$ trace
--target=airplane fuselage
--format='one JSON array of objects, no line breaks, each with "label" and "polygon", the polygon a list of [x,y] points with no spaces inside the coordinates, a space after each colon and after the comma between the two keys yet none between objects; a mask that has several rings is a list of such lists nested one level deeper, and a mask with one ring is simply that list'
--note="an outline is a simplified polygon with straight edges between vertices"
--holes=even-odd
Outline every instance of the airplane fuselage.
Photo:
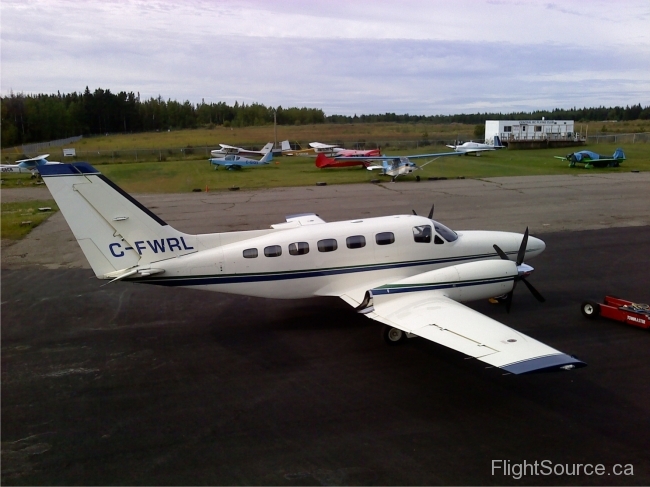
[{"label": "airplane fuselage", "polygon": [[[493,247],[495,243],[510,255],[515,255],[522,238],[521,234],[502,232],[472,231],[454,232],[428,218],[412,215],[400,215],[302,226],[270,231],[265,234],[174,258],[151,263],[151,268],[164,269],[163,273],[133,281],[160,285],[189,287],[214,291],[263,297],[292,299],[324,295],[338,296],[344,293],[365,292],[373,282],[379,285],[448,266],[488,259],[499,259]],[[531,237],[528,243],[526,257],[536,256],[544,250],[544,242]]]}]

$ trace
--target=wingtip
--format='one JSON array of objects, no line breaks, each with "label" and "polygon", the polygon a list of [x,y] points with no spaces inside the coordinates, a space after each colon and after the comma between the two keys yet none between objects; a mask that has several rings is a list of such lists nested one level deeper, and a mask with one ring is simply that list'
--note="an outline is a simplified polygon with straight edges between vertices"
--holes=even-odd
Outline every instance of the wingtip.
[{"label": "wingtip", "polygon": [[587,367],[586,363],[573,356],[561,353],[542,357],[538,357],[502,366],[500,368],[515,375],[541,372],[545,372],[563,370],[572,370],[578,368]]}]

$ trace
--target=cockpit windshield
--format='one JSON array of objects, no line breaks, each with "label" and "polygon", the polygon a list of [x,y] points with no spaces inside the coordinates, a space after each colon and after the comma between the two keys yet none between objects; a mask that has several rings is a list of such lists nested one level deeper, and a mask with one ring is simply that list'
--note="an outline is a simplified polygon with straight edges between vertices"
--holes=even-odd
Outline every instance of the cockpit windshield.
[{"label": "cockpit windshield", "polygon": [[458,239],[457,233],[452,230],[444,225],[436,221],[431,220],[434,226],[435,231],[448,242],[452,242]]}]

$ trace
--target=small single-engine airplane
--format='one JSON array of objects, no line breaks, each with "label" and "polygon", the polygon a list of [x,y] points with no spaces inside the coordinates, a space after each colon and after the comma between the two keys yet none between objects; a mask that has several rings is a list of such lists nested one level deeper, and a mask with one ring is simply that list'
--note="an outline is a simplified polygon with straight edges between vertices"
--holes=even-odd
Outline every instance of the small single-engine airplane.
[{"label": "small single-engine airplane", "polygon": [[367,157],[380,156],[381,153],[380,149],[345,149],[335,145],[324,144],[317,142],[311,142],[309,145],[314,148],[317,154],[323,153],[327,155],[346,157]]},{"label": "small single-engine airplane", "polygon": [[[442,153],[423,154],[404,156],[392,156],[384,155],[376,157],[370,157],[356,156],[348,157],[338,156],[330,158],[323,154],[318,155],[315,163],[318,168],[341,167],[360,165],[365,167],[369,170],[380,170],[382,175],[390,176],[394,182],[398,176],[412,173],[416,170],[421,170],[427,165],[440,157],[449,156],[458,156],[464,154],[460,152],[446,152]],[[432,159],[419,166],[409,159],[427,158]],[[380,162],[382,165],[373,165],[372,162]],[[420,181],[420,176],[416,176],[416,180]]]},{"label": "small single-engine airplane", "polygon": [[273,153],[270,147],[265,153],[264,157],[258,160],[236,155],[227,155],[224,157],[215,157],[208,160],[214,167],[216,171],[219,166],[223,166],[230,170],[237,170],[243,167],[252,167],[264,165],[268,165],[273,158]]},{"label": "small single-engine airplane", "polygon": [[367,168],[371,166],[371,163],[365,157],[357,156],[350,156],[346,157],[342,156],[337,156],[329,157],[324,153],[319,153],[316,158],[315,163],[316,167],[321,168],[349,167],[356,166],[362,166]]},{"label": "small single-engine airplane", "polygon": [[56,165],[61,164],[60,162],[48,161],[49,154],[44,154],[28,159],[19,160],[14,164],[4,164],[0,165],[0,172],[5,173],[28,173],[35,177],[39,172],[39,168],[45,165]]},{"label": "small single-engine airplane", "polygon": [[228,145],[224,144],[219,144],[221,148],[217,149],[211,151],[211,157],[222,157],[225,155],[235,155],[239,154],[250,155],[265,155],[268,151],[273,149],[274,142],[269,142],[259,151],[254,150],[250,150],[238,147]]},{"label": "small single-engine airplane", "polygon": [[283,156],[314,156],[316,153],[316,149],[312,148],[306,149],[295,149],[291,147],[289,140],[281,141],[281,148]]},{"label": "small single-engine airplane", "polygon": [[492,151],[498,149],[504,148],[498,136],[494,136],[494,141],[492,145],[488,144],[473,142],[466,142],[462,144],[452,145],[447,145],[447,147],[454,149],[454,151],[463,153],[465,154],[474,153],[478,156],[481,152],[488,151]]},{"label": "small single-engine airplane", "polygon": [[381,152],[380,149],[345,149],[335,145],[323,144],[319,142],[310,142],[310,149],[292,149],[288,140],[281,142],[282,150],[282,155],[295,156],[293,155],[308,156],[313,156],[319,154],[323,154],[334,157],[351,157],[380,156]]},{"label": "small single-engine airplane", "polygon": [[620,163],[626,160],[625,154],[621,148],[617,148],[612,156],[602,155],[586,150],[580,151],[564,156],[553,156],[558,159],[568,161],[570,162],[569,167],[575,167],[576,163],[583,163],[585,168],[600,167],[619,167]]},{"label": "small single-engine airplane", "polygon": [[522,234],[488,231],[454,231],[432,219],[433,207],[428,217],[413,214],[360,219],[327,223],[315,214],[299,214],[286,217],[286,222],[272,225],[270,229],[194,235],[178,232],[87,163],[43,166],[42,176],[97,277],[112,282],[121,280],[165,286],[184,287],[259,297],[289,299],[323,296],[339,297],[368,317],[385,325],[384,338],[390,344],[400,343],[407,336],[419,336],[514,374],[553,369],[571,369],[586,365],[581,361],[535,340],[459,303],[507,294],[509,304],[516,284],[522,281],[538,300],[544,300],[526,279],[534,269],[523,260],[540,254],[545,248],[544,241]]}]

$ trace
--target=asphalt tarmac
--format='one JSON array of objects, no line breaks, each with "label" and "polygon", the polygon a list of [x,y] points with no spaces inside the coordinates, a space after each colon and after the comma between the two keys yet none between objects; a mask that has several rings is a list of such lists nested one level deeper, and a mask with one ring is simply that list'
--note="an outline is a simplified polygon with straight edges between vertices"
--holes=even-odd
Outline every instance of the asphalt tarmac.
[{"label": "asphalt tarmac", "polygon": [[[452,227],[521,230],[527,225],[548,244],[545,252],[530,263],[537,269],[530,280],[548,301],[539,304],[523,286],[518,286],[510,315],[502,306],[477,301],[471,307],[588,363],[588,367],[568,372],[513,376],[416,337],[399,347],[385,347],[379,336],[379,326],[336,298],[279,301],[117,282],[103,287],[69,245],[71,234],[57,214],[24,241],[2,249],[2,484],[7,485],[487,485],[650,485],[650,387],[650,331],[607,320],[588,320],[579,313],[582,300],[612,294],[638,302],[650,301],[648,186],[646,179],[581,180],[513,178],[498,182],[451,181],[340,188],[313,188],[233,194],[152,196],[146,204],[183,231],[220,231],[224,227],[257,228],[281,221],[281,215],[305,211],[315,201],[324,219],[386,214],[408,211],[412,207],[424,215],[435,200],[437,218]],[[575,464],[604,465],[602,476],[591,471]],[[197,210],[229,203],[235,202],[195,217]],[[529,464],[524,476],[517,478],[522,462]]]}]

